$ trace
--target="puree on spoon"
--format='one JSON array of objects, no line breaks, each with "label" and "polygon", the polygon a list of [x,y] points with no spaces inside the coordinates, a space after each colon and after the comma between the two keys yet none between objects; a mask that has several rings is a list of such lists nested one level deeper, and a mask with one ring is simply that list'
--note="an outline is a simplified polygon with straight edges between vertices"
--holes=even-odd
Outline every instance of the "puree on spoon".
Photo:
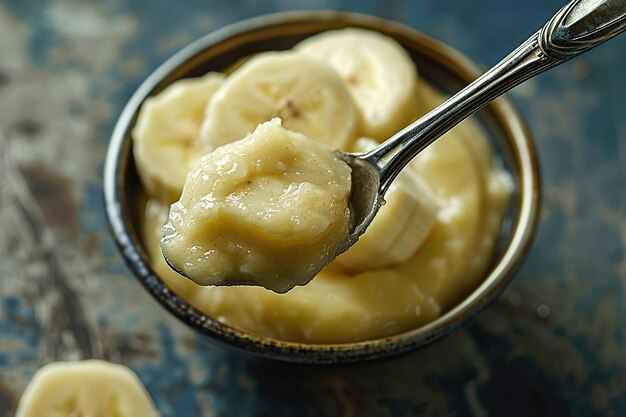
[{"label": "puree on spoon", "polygon": [[176,270],[201,285],[258,285],[279,293],[285,292],[297,285],[305,285],[334,258],[338,245],[350,231],[350,212],[348,205],[351,182],[351,168],[325,146],[302,135],[282,128],[280,119],[276,118],[258,126],[254,132],[243,139],[223,146],[204,156],[188,174],[180,200],[171,206],[168,222],[163,228],[162,250],[169,264]]}]

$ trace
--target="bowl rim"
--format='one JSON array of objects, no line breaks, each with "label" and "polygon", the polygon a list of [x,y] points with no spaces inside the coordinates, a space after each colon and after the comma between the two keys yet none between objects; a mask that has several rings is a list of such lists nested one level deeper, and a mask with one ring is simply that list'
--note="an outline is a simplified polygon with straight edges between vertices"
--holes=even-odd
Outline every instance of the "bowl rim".
[{"label": "bowl rim", "polygon": [[520,198],[517,217],[513,226],[509,243],[486,277],[468,296],[435,320],[425,325],[399,334],[366,341],[335,344],[316,344],[284,341],[242,331],[224,324],[201,312],[170,289],[152,269],[139,238],[133,231],[129,216],[124,215],[121,196],[125,170],[122,160],[128,156],[128,134],[138,109],[159,84],[179,66],[208,48],[236,36],[286,24],[335,22],[343,25],[370,28],[402,35],[429,46],[431,53],[454,63],[454,71],[461,77],[470,81],[482,73],[470,59],[446,44],[405,25],[380,18],[356,13],[332,11],[305,11],[268,14],[240,21],[218,29],[196,40],[173,55],[148,76],[128,101],[116,122],[106,154],[103,177],[103,190],[108,223],[116,245],[135,276],[143,285],[165,308],[190,327],[228,345],[268,358],[305,363],[336,363],[359,362],[399,354],[431,343],[441,338],[480,312],[498,296],[510,282],[529,249],[536,230],[541,196],[538,158],[529,130],[511,103],[505,98],[496,99],[488,107],[494,114],[506,136],[519,166],[518,191]]}]

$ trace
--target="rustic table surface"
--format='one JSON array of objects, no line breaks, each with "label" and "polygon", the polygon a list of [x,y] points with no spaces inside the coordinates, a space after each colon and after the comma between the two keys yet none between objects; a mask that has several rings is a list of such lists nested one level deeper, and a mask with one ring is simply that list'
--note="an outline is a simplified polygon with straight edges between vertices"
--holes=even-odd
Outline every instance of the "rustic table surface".
[{"label": "rustic table surface", "polygon": [[[516,89],[511,96],[527,120],[538,144],[543,174],[544,196],[539,232],[533,248],[515,283],[486,311],[468,325],[433,346],[390,361],[343,367],[294,366],[256,359],[211,343],[173,318],[144,291],[125,266],[109,235],[102,202],[102,163],[113,124],[124,103],[147,74],[180,47],[210,31],[243,18],[276,11],[312,8],[308,0],[177,2],[146,0],[126,1],[0,0],[0,416],[13,416],[18,399],[33,373],[49,361],[98,357],[128,365],[142,378],[163,416],[424,416],[461,415],[484,416],[626,416],[626,81],[626,35],[611,42]],[[561,4],[561,0],[530,0],[523,2],[492,0],[462,0],[382,1],[322,0],[314,7],[358,11],[399,21],[444,40],[484,65],[491,65],[540,26]]]}]

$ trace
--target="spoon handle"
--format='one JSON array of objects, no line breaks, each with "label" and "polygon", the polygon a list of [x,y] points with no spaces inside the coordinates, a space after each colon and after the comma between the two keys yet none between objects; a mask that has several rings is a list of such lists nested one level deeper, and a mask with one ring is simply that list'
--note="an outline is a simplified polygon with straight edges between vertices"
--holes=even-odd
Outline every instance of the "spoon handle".
[{"label": "spoon handle", "polygon": [[396,134],[378,147],[361,157],[376,165],[381,179],[380,188],[383,194],[402,168],[421,151],[460,122],[499,96],[526,80],[600,44],[626,29],[626,0],[575,0],[562,8],[544,27],[534,34],[503,60],[466,87],[426,115]]}]

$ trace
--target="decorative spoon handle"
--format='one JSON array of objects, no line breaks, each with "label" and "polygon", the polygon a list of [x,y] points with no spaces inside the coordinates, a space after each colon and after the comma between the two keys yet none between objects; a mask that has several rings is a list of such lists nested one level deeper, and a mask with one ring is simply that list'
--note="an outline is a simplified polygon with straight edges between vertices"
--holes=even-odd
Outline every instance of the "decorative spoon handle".
[{"label": "decorative spoon handle", "polygon": [[446,132],[473,113],[507,91],[526,80],[594,47],[620,33],[626,29],[626,0],[575,0],[565,6],[540,30],[533,35],[503,60],[455,95],[426,115],[396,134],[377,148],[360,157],[376,165],[381,177],[380,188],[382,195],[402,168],[421,151]]},{"label": "decorative spoon handle", "polygon": [[622,0],[583,0],[581,1],[573,1],[561,9],[540,31],[540,47],[546,55],[560,62],[564,61],[602,43],[623,31],[626,27],[626,2]]}]

